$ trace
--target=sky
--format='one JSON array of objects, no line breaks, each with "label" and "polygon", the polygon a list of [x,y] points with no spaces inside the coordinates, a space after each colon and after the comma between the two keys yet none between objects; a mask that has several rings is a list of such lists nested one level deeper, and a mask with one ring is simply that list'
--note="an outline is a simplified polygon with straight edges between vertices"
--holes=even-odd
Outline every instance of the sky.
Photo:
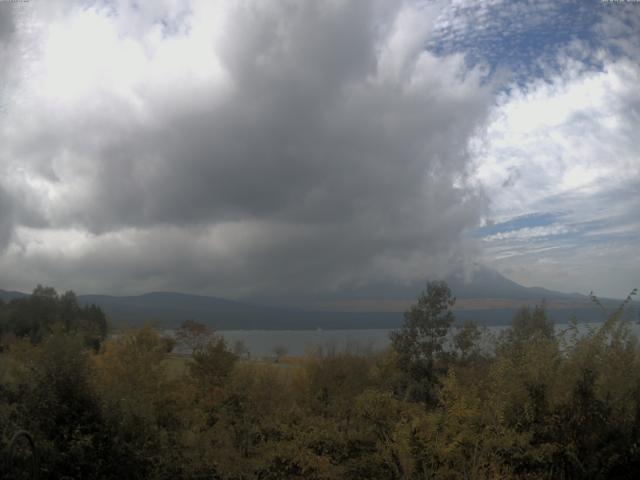
[{"label": "sky", "polygon": [[640,283],[640,2],[463,0],[429,1],[158,0],[0,1],[0,288],[28,291],[39,283],[83,293],[133,294],[165,290],[238,298],[316,295],[374,284],[405,284],[487,266],[524,285],[622,298]]}]

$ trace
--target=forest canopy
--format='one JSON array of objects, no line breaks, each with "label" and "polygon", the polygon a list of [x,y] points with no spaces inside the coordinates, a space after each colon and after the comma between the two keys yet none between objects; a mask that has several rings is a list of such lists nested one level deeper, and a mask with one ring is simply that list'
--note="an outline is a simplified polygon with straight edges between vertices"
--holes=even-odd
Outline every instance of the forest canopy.
[{"label": "forest canopy", "polygon": [[195,322],[185,322],[176,336],[192,343],[194,355],[184,358],[168,352],[173,344],[149,326],[106,338],[106,320],[98,307],[80,307],[71,291],[59,296],[53,289],[38,287],[32,296],[0,305],[3,350],[0,354],[0,429],[3,448],[12,432],[25,429],[35,438],[41,478],[107,479],[112,478],[328,479],[521,478],[638,478],[640,463],[640,347],[627,314],[631,297],[599,325],[586,331],[576,322],[559,331],[548,317],[543,306],[525,307],[515,316],[512,326],[495,336],[471,323],[456,325],[451,308],[455,300],[446,283],[433,282],[406,313],[404,327],[393,333],[389,349],[373,353],[321,350],[299,359],[280,355],[277,362],[253,361],[239,357],[220,335]]},{"label": "forest canopy", "polygon": [[0,299],[0,337],[13,336],[19,338],[28,338],[35,344],[41,341],[52,332],[54,328],[59,328],[68,333],[81,333],[86,344],[98,349],[101,341],[105,339],[107,334],[107,319],[102,310],[96,305],[81,306],[74,292],[70,290],[60,295],[55,289],[38,285],[29,296],[13,299],[6,303]]}]

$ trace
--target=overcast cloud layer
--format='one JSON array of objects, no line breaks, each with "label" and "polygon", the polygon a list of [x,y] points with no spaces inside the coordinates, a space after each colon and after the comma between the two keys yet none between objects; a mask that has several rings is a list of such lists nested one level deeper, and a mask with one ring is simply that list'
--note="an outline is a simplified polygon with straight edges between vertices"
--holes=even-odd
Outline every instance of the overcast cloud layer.
[{"label": "overcast cloud layer", "polygon": [[[409,282],[478,262],[486,263],[527,284],[619,295],[640,282],[638,247],[640,164],[637,136],[640,120],[640,48],[632,32],[640,30],[640,8],[623,4],[616,10],[594,2],[591,10],[567,11],[563,3],[340,1],[162,1],[141,3],[124,1],[0,3],[0,288],[31,289],[36,282],[83,292],[136,293],[153,290],[175,290],[231,297],[248,297],[319,292],[373,282]],[[574,34],[536,42],[555,17],[558,31],[571,24],[566,15],[578,14]]]},{"label": "overcast cloud layer", "polygon": [[35,4],[27,22],[43,24],[15,36],[8,46],[18,49],[26,41],[36,53],[24,70],[18,94],[10,98],[2,124],[0,154],[3,175],[2,280],[21,287],[38,280],[93,291],[141,291],[160,288],[238,295],[274,290],[323,289],[376,277],[416,278],[461,256],[460,235],[476,225],[483,208],[482,195],[465,187],[468,163],[467,140],[486,119],[491,91],[481,85],[480,71],[466,69],[462,54],[439,58],[422,48],[434,18],[434,7],[396,6],[394,2],[233,2],[194,2],[184,11],[171,1],[138,11],[123,3],[51,8]]}]

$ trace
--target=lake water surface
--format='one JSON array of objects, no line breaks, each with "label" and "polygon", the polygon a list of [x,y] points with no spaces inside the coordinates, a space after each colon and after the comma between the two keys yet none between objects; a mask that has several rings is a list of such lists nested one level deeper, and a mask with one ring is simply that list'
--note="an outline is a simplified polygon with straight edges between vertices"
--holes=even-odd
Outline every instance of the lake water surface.
[{"label": "lake water surface", "polygon": [[[243,341],[253,357],[266,357],[273,356],[275,347],[284,347],[289,355],[298,356],[315,351],[320,348],[341,351],[348,349],[356,352],[377,351],[386,348],[390,342],[389,334],[393,330],[387,329],[358,329],[354,330],[239,330],[219,331],[232,349],[236,341]],[[507,327],[503,326],[486,327],[490,335],[497,335]],[[594,328],[601,324],[595,323],[584,323],[579,325],[580,332],[587,332],[589,328]],[[567,329],[569,324],[556,324],[555,328],[559,332]],[[640,325],[633,323],[632,328],[636,335],[640,335]]]}]

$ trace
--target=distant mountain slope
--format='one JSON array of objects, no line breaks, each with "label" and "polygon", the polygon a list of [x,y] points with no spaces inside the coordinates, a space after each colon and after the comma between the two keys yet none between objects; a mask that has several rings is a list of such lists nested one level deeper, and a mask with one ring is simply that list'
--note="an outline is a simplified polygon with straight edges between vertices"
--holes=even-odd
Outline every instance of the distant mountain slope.
[{"label": "distant mountain slope", "polygon": [[4,300],[5,301],[9,301],[15,298],[22,298],[28,296],[28,294],[20,292],[14,291],[8,291],[0,289],[0,299]]},{"label": "distant mountain slope", "polygon": [[[281,307],[261,306],[209,297],[166,292],[156,292],[138,296],[122,297],[91,295],[78,296],[82,303],[94,303],[100,306],[115,325],[126,326],[139,325],[147,321],[156,321],[166,328],[176,327],[184,319],[192,319],[209,325],[220,330],[253,329],[264,330],[333,329],[358,329],[397,328],[402,325],[404,308],[393,311],[380,309],[367,311],[357,310],[317,310]],[[485,325],[508,325],[520,305],[540,303],[538,299],[512,303],[507,307],[502,306],[478,308],[473,305],[455,311],[458,321],[473,320]],[[580,299],[577,303],[565,303],[558,309],[558,302],[550,302],[549,315],[557,322],[566,322],[576,312],[580,321],[597,321],[602,319],[601,311]]]},{"label": "distant mountain slope", "polygon": [[[115,326],[132,326],[154,321],[167,328],[175,327],[184,320],[190,319],[208,324],[217,329],[327,329],[395,328],[403,322],[402,312],[411,305],[425,286],[424,282],[404,285],[376,285],[341,291],[318,298],[295,298],[281,299],[278,305],[266,305],[260,300],[241,302],[212,297],[168,292],[157,292],[134,296],[79,295],[80,303],[100,305]],[[485,325],[502,325],[510,323],[515,312],[523,305],[533,305],[546,300],[548,313],[555,322],[566,322],[575,313],[580,321],[597,321],[602,319],[602,314],[585,295],[561,293],[541,288],[528,288],[513,282],[492,269],[480,266],[468,280],[460,272],[446,279],[457,299],[455,310],[458,321],[471,319]],[[23,293],[0,290],[0,298],[7,300],[27,295]],[[620,304],[619,300],[601,299],[610,310]]]},{"label": "distant mountain slope", "polygon": [[[537,287],[525,287],[505,277],[495,270],[482,266],[476,266],[468,275],[459,270],[444,279],[448,284],[457,299],[498,299],[519,300],[533,302],[539,302],[544,299],[590,301],[587,296],[578,294],[570,294]],[[310,305],[318,306],[324,303],[333,304],[366,300],[380,302],[387,301],[398,302],[403,300],[413,302],[426,286],[426,279],[409,283],[391,282],[375,282],[359,287],[341,288],[336,291],[323,294],[305,297],[301,296],[293,298],[287,297],[273,298],[253,297],[247,302],[261,304],[297,305],[305,308]]]},{"label": "distant mountain slope", "polygon": [[139,325],[147,321],[157,321],[165,327],[175,327],[183,320],[192,319],[212,326],[217,329],[265,329],[269,330],[288,329],[298,329],[385,328],[394,327],[401,322],[401,315],[393,312],[334,312],[306,311],[293,308],[259,306],[210,297],[167,292],[156,292],[137,296],[121,297],[97,295],[82,295],[78,298],[83,304],[93,303],[100,306],[116,325]]},{"label": "distant mountain slope", "polygon": [[537,287],[525,287],[507,278],[495,270],[487,267],[476,267],[468,279],[465,279],[465,275],[459,272],[452,275],[446,280],[452,290],[458,298],[470,299],[471,298],[495,298],[524,300],[559,299],[577,299],[588,300],[587,296],[576,294],[569,294]]}]

